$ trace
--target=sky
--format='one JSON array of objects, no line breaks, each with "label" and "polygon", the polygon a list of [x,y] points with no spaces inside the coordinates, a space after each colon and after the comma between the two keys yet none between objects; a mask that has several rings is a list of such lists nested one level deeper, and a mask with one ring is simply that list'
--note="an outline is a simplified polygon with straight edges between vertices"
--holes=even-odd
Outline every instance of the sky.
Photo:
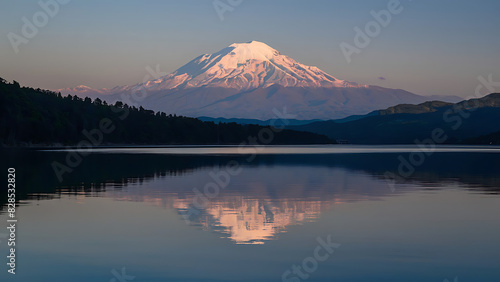
[{"label": "sky", "polygon": [[[95,88],[111,87],[139,83],[148,74],[147,67],[169,74],[201,54],[213,53],[235,42],[261,41],[304,64],[316,66],[339,79],[406,90],[421,95],[444,95],[471,96],[480,83],[479,76],[500,82],[500,39],[498,35],[500,4],[499,0],[469,1],[445,0],[401,0],[397,9],[388,9],[392,0],[354,0],[350,1],[316,0],[164,0],[132,1],[62,0],[4,1],[0,13],[0,77],[37,88],[55,89],[85,85]],[[369,24],[373,27],[368,44],[355,44],[356,27],[363,31]],[[371,11],[377,12],[386,10],[392,17],[385,25],[373,24],[374,18]],[[356,47],[358,52],[351,55],[348,63],[340,45]],[[57,3],[58,11],[48,14],[39,3]],[[23,18],[38,30],[30,33]],[[218,13],[215,4],[221,9]]]}]

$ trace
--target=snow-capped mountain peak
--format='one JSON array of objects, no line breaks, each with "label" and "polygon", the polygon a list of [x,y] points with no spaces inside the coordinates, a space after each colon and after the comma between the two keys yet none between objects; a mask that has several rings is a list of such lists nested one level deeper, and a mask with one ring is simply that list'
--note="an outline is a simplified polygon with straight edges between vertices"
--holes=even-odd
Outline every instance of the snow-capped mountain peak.
[{"label": "snow-capped mountain peak", "polygon": [[287,87],[366,87],[366,85],[361,85],[334,78],[316,67],[301,64],[291,58],[286,56],[264,43],[255,41],[244,43],[235,43],[215,53],[202,55],[196,58],[173,73],[142,85],[146,87],[153,87],[158,90],[181,88],[204,87],[220,87],[247,90],[270,86],[275,84]]},{"label": "snow-capped mountain peak", "polygon": [[252,41],[247,43],[235,43],[230,45],[229,48],[235,48],[229,53],[230,57],[235,59],[239,63],[244,63],[250,60],[255,60],[268,61],[281,54],[277,51],[266,44],[261,42],[256,41]]},{"label": "snow-capped mountain peak", "polygon": [[130,90],[138,87],[142,87],[152,91],[195,88],[200,87],[209,87],[248,90],[278,85],[285,87],[329,87],[352,88],[364,88],[369,86],[341,80],[336,78],[314,66],[308,66],[300,63],[262,42],[256,41],[251,41],[244,43],[234,43],[213,54],[206,54],[199,56],[170,74],[156,79],[130,86],[122,86],[109,89],[95,89],[82,85],[76,87],[56,90],[62,92],[110,94]]}]

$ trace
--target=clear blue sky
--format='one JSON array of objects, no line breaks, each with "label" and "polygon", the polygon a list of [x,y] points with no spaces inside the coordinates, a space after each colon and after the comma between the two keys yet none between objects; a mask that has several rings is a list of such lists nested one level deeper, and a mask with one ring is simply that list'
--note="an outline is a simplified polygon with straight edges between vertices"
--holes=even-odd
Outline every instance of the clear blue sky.
[{"label": "clear blue sky", "polygon": [[353,44],[355,25],[363,28],[372,18],[369,11],[385,9],[389,0],[334,1],[330,0],[245,0],[231,12],[224,13],[224,21],[220,20],[213,6],[213,0],[131,1],[73,0],[60,7],[60,11],[25,44],[19,45],[19,54],[14,52],[7,35],[10,31],[22,36],[23,16],[31,20],[36,11],[41,11],[38,1],[3,1],[0,13],[0,77],[10,80],[16,80],[25,85],[50,89],[76,86],[82,84],[97,88],[138,83],[147,73],[144,67],[160,65],[160,70],[169,73],[201,54],[216,52],[234,42],[261,41],[304,64],[314,65],[338,78],[363,83],[403,89],[419,94],[428,95],[434,94],[467,96],[472,94],[479,83],[476,76],[493,74],[494,81],[500,81],[500,1],[414,0],[400,0],[404,11],[393,16],[391,22],[358,54],[352,55],[352,63],[347,63],[338,44],[344,41]]}]

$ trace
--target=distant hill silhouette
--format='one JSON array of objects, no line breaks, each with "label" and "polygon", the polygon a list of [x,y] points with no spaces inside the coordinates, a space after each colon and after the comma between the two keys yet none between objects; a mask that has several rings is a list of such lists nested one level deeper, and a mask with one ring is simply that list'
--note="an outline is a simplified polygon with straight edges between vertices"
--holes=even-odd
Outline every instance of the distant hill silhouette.
[{"label": "distant hill silhouette", "polygon": [[464,144],[481,145],[500,145],[500,131],[498,131],[493,133],[481,136],[475,138],[471,138],[463,141]]},{"label": "distant hill silhouette", "polygon": [[468,100],[454,104],[437,101],[426,102],[418,105],[401,104],[384,110],[375,111],[363,116],[356,116],[340,120],[316,122],[304,125],[291,126],[287,128],[298,130],[302,130],[326,135],[333,139],[344,140],[354,144],[414,144],[416,139],[421,140],[430,138],[433,130],[440,127],[445,133],[447,138],[445,143],[450,144],[456,143],[479,142],[479,139],[473,142],[472,138],[500,131],[500,93],[494,93],[482,98]]}]

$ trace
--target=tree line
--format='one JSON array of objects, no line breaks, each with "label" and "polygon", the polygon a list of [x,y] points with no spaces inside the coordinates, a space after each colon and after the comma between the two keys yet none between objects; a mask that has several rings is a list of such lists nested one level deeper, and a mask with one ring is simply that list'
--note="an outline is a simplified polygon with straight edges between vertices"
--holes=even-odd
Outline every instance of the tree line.
[{"label": "tree line", "polygon": [[[193,118],[152,111],[141,107],[130,106],[121,102],[110,105],[98,98],[94,100],[71,95],[64,96],[59,93],[38,88],[23,87],[16,81],[10,83],[0,77],[0,144],[11,146],[48,145],[75,145],[85,137],[82,132],[100,128],[103,119],[112,124],[113,130],[103,136],[103,145],[163,145],[186,144],[239,144],[243,142],[248,142],[249,137],[258,135],[265,128],[270,129],[274,128],[255,125],[242,125],[235,123],[222,123],[206,122]],[[334,142],[327,137],[317,134],[290,130],[274,131],[270,144],[324,144]]]}]

